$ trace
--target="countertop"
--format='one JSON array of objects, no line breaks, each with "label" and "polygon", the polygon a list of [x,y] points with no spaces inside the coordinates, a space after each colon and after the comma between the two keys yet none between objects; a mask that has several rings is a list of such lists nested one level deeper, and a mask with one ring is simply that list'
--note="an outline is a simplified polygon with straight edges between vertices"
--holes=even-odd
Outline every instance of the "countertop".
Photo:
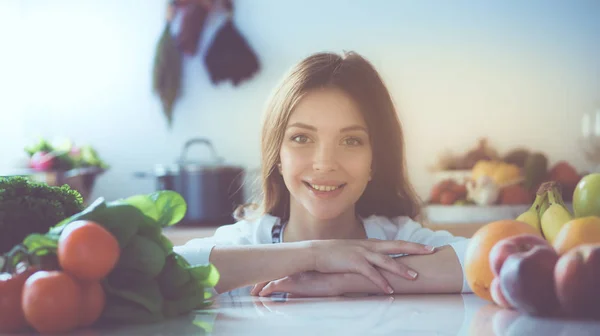
[{"label": "countertop", "polygon": [[102,328],[82,331],[74,335],[238,335],[358,335],[460,335],[495,336],[536,335],[553,336],[600,335],[600,322],[535,318],[498,307],[471,294],[450,294],[446,295],[406,295],[318,298],[261,298],[246,296],[233,297],[228,295],[219,296],[211,308],[159,324],[131,326],[110,329]]}]

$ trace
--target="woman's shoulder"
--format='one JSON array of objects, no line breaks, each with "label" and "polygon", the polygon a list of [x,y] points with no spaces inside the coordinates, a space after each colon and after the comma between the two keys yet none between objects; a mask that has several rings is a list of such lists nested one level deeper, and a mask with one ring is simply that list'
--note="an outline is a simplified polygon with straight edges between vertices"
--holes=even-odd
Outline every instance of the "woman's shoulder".
[{"label": "woman's shoulder", "polygon": [[390,217],[375,215],[362,219],[369,238],[386,239],[394,239],[400,231],[410,229],[414,230],[423,227],[420,223],[407,216],[402,216]]},{"label": "woman's shoulder", "polygon": [[427,244],[436,246],[440,246],[444,244],[466,240],[466,237],[455,236],[446,230],[433,230],[427,227],[407,216],[390,217],[378,216],[371,216],[363,220],[369,238],[392,240],[404,240]]},{"label": "woman's shoulder", "polygon": [[268,214],[262,214],[238,220],[237,222],[220,226],[215,232],[213,237],[217,240],[227,240],[232,239],[239,240],[243,240],[251,244],[271,243],[271,232],[274,225],[279,222],[279,218]]}]

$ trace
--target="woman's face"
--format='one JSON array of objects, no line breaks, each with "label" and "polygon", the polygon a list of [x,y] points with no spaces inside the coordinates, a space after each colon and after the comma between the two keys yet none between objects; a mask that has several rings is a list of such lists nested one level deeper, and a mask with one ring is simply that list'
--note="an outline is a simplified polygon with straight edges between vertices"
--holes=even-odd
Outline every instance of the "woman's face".
[{"label": "woman's face", "polygon": [[280,172],[290,193],[291,209],[303,209],[318,219],[334,219],[348,211],[354,211],[354,206],[364,191],[371,177],[372,151],[367,126],[357,105],[343,91],[336,89],[323,89],[309,92],[302,99],[292,113],[288,122],[280,152],[281,165]]}]

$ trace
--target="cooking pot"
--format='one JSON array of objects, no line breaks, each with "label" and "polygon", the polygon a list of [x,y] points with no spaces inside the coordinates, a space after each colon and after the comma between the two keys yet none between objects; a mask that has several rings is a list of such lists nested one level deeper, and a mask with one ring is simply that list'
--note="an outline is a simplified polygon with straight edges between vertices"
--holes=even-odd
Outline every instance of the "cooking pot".
[{"label": "cooking pot", "polygon": [[[180,193],[187,203],[187,212],[180,225],[203,226],[209,226],[233,223],[234,219],[232,215],[236,207],[244,202],[243,188],[244,168],[224,164],[224,159],[218,156],[211,142],[204,138],[193,138],[186,142],[179,159],[176,163],[167,165],[156,165],[153,173],[136,173],[135,175],[142,178],[152,176],[156,179],[156,190],[172,190]],[[187,156],[190,146],[205,145],[210,151],[212,158],[208,161],[189,160]]]}]

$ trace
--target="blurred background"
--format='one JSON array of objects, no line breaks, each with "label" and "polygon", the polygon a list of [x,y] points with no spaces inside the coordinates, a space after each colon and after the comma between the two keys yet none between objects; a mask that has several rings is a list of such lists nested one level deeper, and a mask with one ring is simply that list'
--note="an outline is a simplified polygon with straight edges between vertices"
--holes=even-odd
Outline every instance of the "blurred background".
[{"label": "blurred background", "polygon": [[[87,198],[104,197],[109,200],[150,191],[181,182],[166,177],[177,177],[185,166],[176,165],[188,140],[200,137],[202,141],[190,142],[185,160],[196,160],[187,167],[198,173],[207,167],[229,169],[227,187],[239,172],[250,182],[260,165],[259,143],[261,114],[271,90],[290,67],[313,52],[354,50],[364,55],[376,66],[390,89],[405,129],[409,174],[421,198],[430,204],[455,205],[462,201],[476,205],[501,205],[501,195],[492,200],[477,196],[484,183],[475,181],[469,198],[465,180],[472,176],[477,161],[493,159],[518,167],[519,172],[502,181],[491,176],[498,185],[528,185],[529,198],[536,184],[554,174],[569,181],[595,169],[600,160],[594,143],[600,132],[600,0],[410,1],[368,1],[332,0],[278,1],[274,0],[182,1],[171,8],[170,40],[179,52],[181,63],[163,74],[162,90],[169,90],[167,79],[180,69],[179,97],[175,100],[170,123],[158,93],[153,88],[157,55],[174,55],[158,48],[169,16],[168,0],[1,0],[0,9],[1,32],[0,93],[3,102],[0,123],[0,175],[56,172],[63,163],[63,171],[92,168],[74,175],[92,175],[94,182]],[[441,199],[435,188],[448,179],[460,185],[455,194]],[[233,68],[240,64],[238,75],[227,78],[220,67]],[[203,188],[219,188],[204,175],[197,178]],[[248,199],[252,189],[246,184],[236,202]],[[512,200],[503,204],[527,204],[531,198]]]}]

